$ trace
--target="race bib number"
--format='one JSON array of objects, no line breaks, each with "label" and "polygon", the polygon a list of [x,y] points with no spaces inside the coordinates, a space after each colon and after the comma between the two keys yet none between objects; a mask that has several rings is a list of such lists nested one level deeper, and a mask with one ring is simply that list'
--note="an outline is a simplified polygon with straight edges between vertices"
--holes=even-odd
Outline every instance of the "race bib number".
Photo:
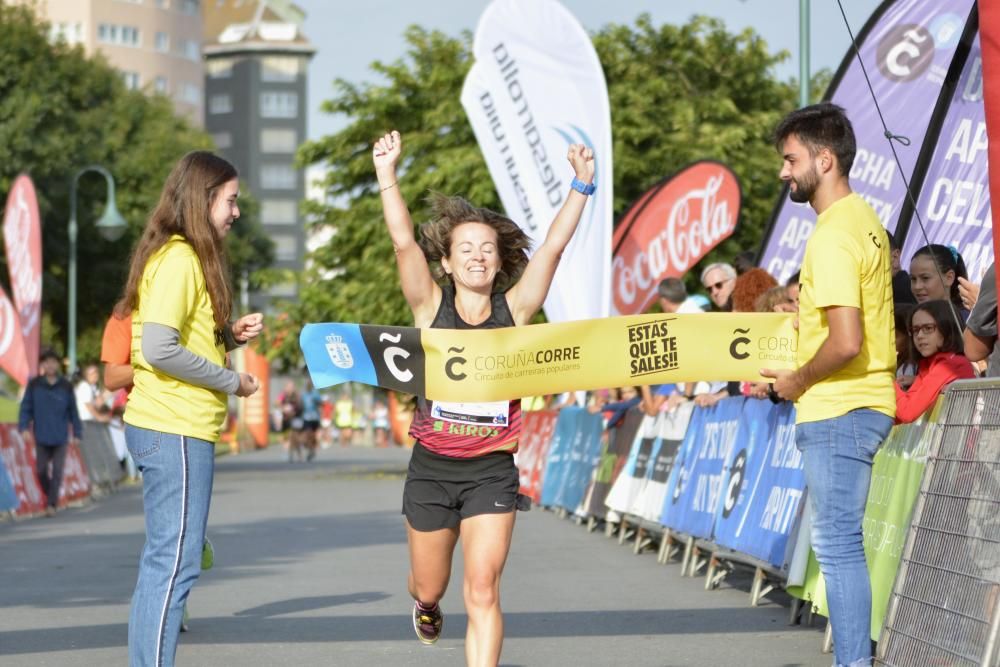
[{"label": "race bib number", "polygon": [[509,424],[509,401],[503,401],[480,403],[458,403],[433,401],[431,408],[432,419],[461,424],[490,425],[506,428]]}]

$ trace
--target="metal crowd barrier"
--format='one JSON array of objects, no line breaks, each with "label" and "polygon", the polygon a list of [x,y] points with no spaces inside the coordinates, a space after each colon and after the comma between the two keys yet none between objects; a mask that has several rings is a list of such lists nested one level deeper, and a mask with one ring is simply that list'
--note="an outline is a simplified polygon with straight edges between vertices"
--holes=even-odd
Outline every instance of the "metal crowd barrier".
[{"label": "metal crowd barrier", "polygon": [[945,665],[955,667],[1000,665],[997,642],[1000,625],[1000,380],[959,381],[949,386],[938,423],[927,426],[935,431],[919,496],[916,502],[876,655],[876,664],[897,667]]}]

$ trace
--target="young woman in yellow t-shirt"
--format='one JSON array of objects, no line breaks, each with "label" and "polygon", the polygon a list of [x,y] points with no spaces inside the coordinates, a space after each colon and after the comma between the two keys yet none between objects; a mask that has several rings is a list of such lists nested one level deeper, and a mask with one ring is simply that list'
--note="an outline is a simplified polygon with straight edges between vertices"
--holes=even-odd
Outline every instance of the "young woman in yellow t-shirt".
[{"label": "young woman in yellow t-shirt", "polygon": [[132,314],[131,363],[134,369],[134,385],[124,415],[128,448],[142,474],[146,535],[129,621],[129,665],[172,666],[186,597],[199,574],[214,468],[214,448],[227,412],[227,394],[249,396],[259,388],[255,377],[226,368],[226,352],[258,336],[263,327],[261,314],[250,314],[231,324],[232,301],[224,239],[240,214],[237,202],[239,187],[237,170],[225,160],[209,152],[195,151],[182,158],[167,178],[158,203],[133,253],[124,295],[116,309],[120,315]]}]

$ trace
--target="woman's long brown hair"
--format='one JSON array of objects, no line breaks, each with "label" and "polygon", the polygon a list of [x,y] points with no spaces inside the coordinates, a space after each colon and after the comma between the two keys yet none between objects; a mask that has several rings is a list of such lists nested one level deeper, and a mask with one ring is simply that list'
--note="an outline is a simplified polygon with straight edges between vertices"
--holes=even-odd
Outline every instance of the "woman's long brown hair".
[{"label": "woman's long brown hair", "polygon": [[211,223],[211,208],[217,194],[224,184],[238,177],[238,172],[228,161],[208,151],[193,151],[184,156],[172,170],[165,183],[158,203],[132,253],[128,277],[123,296],[116,306],[116,313],[121,317],[127,316],[138,308],[140,283],[148,261],[173,235],[180,235],[192,246],[201,264],[213,310],[213,317],[218,331],[228,325],[232,308],[232,292],[228,276],[229,270],[225,246]]}]

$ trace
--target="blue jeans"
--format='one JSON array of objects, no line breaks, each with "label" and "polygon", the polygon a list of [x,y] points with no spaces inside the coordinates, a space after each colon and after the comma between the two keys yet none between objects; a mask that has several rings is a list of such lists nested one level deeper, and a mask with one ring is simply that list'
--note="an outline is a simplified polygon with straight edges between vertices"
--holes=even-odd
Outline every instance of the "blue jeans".
[{"label": "blue jeans", "polygon": [[836,666],[865,667],[871,664],[871,585],[863,546],[862,523],[870,482],[873,457],[892,427],[893,419],[874,410],[858,409],[836,418],[796,424],[796,444],[802,455],[812,518],[812,545],[826,584],[826,593],[833,633],[835,662]]},{"label": "blue jeans", "polygon": [[128,635],[129,663],[131,667],[169,667],[173,665],[185,601],[200,572],[201,557],[211,496],[214,466],[214,444],[203,440],[126,425],[127,447],[142,474],[146,540],[140,562],[138,578],[132,601]]}]

